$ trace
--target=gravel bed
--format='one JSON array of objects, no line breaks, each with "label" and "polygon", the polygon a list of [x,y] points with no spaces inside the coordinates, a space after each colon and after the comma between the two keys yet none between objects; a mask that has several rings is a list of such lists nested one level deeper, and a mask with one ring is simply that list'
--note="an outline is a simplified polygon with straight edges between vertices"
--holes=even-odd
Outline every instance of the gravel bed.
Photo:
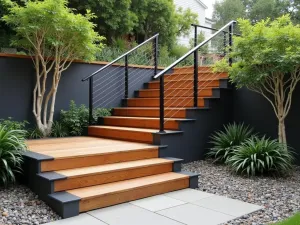
[{"label": "gravel bed", "polygon": [[229,222],[228,224],[248,224],[255,225],[273,223],[282,220],[295,214],[295,212],[300,211],[300,169],[298,166],[292,175],[286,178],[262,177],[249,178],[236,175],[232,173],[226,166],[213,164],[210,160],[198,161],[186,164],[183,165],[183,170],[200,173],[199,184],[199,190],[235,199],[266,207],[262,210],[257,212]]},{"label": "gravel bed", "polygon": [[37,195],[34,194],[31,190],[24,186],[20,185],[16,185],[6,189],[0,188],[0,225],[16,225],[31,224],[29,225],[42,224],[47,223],[53,221],[61,219],[55,212],[42,201],[38,199]]}]

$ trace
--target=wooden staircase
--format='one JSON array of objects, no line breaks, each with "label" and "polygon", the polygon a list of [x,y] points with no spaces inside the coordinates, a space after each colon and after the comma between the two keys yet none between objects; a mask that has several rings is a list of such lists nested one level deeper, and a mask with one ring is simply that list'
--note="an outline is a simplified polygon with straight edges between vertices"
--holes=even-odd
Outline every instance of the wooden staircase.
[{"label": "wooden staircase", "polygon": [[[136,91],[136,98],[124,99],[124,107],[113,108],[113,115],[108,117],[100,118],[98,125],[88,127],[88,137],[78,137],[38,140],[31,140],[27,142],[29,150],[26,154],[25,171],[28,177],[30,187],[60,215],[64,218],[74,216],[82,212],[143,198],[190,187],[195,189],[198,185],[198,174],[180,172],[182,159],[170,158],[161,158],[162,152],[169,146],[160,144],[160,135],[178,138],[177,134],[182,134],[181,124],[193,122],[194,118],[187,118],[187,109],[193,108],[193,69],[187,69],[184,79],[178,82],[179,76],[174,69],[174,75],[166,75],[165,84],[165,95],[170,97],[169,101],[167,96],[165,100],[166,130],[165,134],[159,133],[159,97],[158,82],[152,81],[146,84],[147,89]],[[226,74],[215,74],[211,72],[207,72],[207,68],[199,67],[199,88],[198,109],[207,109],[207,102],[211,98],[217,98],[219,88],[223,80],[228,79]],[[174,90],[176,91],[176,99],[172,98]],[[184,87],[179,86],[183,81]]]}]

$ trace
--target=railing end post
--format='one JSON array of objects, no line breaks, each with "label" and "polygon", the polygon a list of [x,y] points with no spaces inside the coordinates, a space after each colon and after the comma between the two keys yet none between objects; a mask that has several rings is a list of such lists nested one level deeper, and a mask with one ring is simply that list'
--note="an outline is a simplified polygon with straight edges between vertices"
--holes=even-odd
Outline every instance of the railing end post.
[{"label": "railing end post", "polygon": [[89,125],[92,125],[93,123],[93,77],[90,77],[89,80]]}]

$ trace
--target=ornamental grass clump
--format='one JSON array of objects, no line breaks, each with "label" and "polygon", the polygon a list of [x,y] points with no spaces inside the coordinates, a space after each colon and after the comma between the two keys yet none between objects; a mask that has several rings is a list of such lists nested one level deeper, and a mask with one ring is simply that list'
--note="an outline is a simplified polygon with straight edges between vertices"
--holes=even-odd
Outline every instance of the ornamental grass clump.
[{"label": "ornamental grass clump", "polygon": [[271,174],[282,175],[288,174],[291,170],[293,166],[293,161],[294,159],[293,154],[290,148],[276,140],[272,140],[265,137],[260,138],[258,137],[253,137],[248,139],[243,143],[241,145],[235,146],[231,156],[226,162],[236,173],[241,174],[245,174],[249,176],[262,175],[264,174],[269,175]]},{"label": "ornamental grass clump", "polygon": [[211,136],[211,140],[210,142],[213,146],[209,151],[207,155],[208,157],[213,158],[215,162],[223,163],[227,161],[226,160],[232,156],[234,148],[235,147],[239,145],[247,139],[251,137],[253,134],[253,129],[248,127],[243,124],[238,124],[234,123],[224,126],[224,131],[220,131],[214,132],[216,133]]},{"label": "ornamental grass clump", "polygon": [[6,186],[12,183],[15,183],[16,179],[15,174],[21,172],[21,165],[23,161],[22,155],[27,148],[25,142],[26,131],[22,130],[17,130],[9,129],[5,126],[0,124],[0,186]]}]

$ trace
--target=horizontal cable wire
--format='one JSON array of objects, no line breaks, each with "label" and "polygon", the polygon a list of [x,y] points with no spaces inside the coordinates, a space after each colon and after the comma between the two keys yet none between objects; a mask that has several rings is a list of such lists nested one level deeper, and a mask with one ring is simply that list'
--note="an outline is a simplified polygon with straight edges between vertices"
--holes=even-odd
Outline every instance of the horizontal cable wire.
[{"label": "horizontal cable wire", "polygon": [[[103,94],[101,93],[94,97],[93,102],[95,104],[97,103],[113,92],[115,93],[112,95],[103,102],[101,104],[107,105],[114,100],[119,97],[122,92],[125,92],[125,89],[119,89],[123,86],[125,86],[125,80],[123,80],[123,82],[113,89],[109,90],[111,91],[105,93],[105,95],[95,101],[95,99],[101,95]],[[129,75],[129,87],[136,85],[136,84],[144,79],[144,78],[145,77],[141,76],[145,71],[142,69],[139,70],[137,67],[136,70],[130,71],[129,72],[128,77]],[[105,91],[111,87],[107,85],[105,85],[106,89],[101,88],[102,92]],[[117,77],[112,80],[115,80],[120,77]],[[133,82],[130,80],[135,79]],[[100,82],[103,84],[105,81]],[[96,92],[99,91],[98,89]],[[117,90],[116,92],[114,91]]]}]

